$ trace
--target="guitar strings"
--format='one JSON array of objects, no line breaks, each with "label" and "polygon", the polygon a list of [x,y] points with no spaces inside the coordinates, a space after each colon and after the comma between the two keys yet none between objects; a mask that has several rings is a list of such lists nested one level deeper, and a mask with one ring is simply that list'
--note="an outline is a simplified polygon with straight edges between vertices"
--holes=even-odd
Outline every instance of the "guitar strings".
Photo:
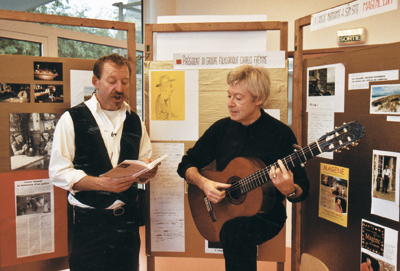
[{"label": "guitar strings", "polygon": [[[273,164],[259,170],[250,175],[243,178],[237,182],[227,189],[227,192],[232,192],[237,189],[240,189],[241,187],[250,186],[249,191],[265,183],[270,180],[269,175],[270,170],[272,166],[279,168],[278,162],[273,163]],[[303,163],[300,158],[299,164],[295,161],[299,160],[299,158],[302,153],[305,159],[304,163],[307,161],[306,154],[310,154],[313,158],[314,156],[320,154],[319,149],[318,143],[323,141],[319,140],[314,142],[307,146],[299,150],[295,150],[295,152],[288,156],[282,159],[283,164],[286,165],[287,170],[290,170],[290,166],[291,164],[293,169],[296,165]],[[312,150],[317,150],[319,153],[315,154]],[[258,181],[258,184],[254,184],[254,181]]]}]

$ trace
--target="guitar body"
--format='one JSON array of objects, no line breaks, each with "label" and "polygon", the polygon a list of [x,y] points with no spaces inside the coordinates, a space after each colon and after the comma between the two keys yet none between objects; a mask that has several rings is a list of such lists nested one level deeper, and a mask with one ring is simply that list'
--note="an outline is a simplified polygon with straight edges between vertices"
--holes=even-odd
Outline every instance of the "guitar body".
[{"label": "guitar body", "polygon": [[[205,202],[205,195],[203,191],[196,186],[189,184],[188,191],[188,196],[191,213],[197,228],[202,236],[206,239],[212,242],[220,242],[219,234],[222,227],[225,222],[234,218],[244,216],[249,217],[255,215],[261,211],[267,212],[272,209],[275,201],[275,188],[271,181],[244,194],[240,193],[240,189],[229,193],[228,190],[225,198],[218,204],[211,204],[215,220],[214,222]],[[258,170],[265,167],[264,163],[260,160],[256,158],[246,158],[238,157],[231,161],[225,169],[221,172],[212,170],[202,170],[200,173],[207,178],[216,182],[233,184],[243,178],[252,174]]]},{"label": "guitar body", "polygon": [[[230,188],[226,189],[226,196],[220,203],[216,204],[211,203],[205,196],[202,190],[193,185],[189,185],[188,192],[189,204],[194,221],[201,235],[206,239],[213,242],[218,242],[221,228],[226,221],[239,217],[248,217],[253,216],[260,212],[268,212],[273,208],[275,201],[275,188],[269,177],[269,173],[272,166],[279,167],[277,162],[266,167],[262,161],[256,158],[246,158],[238,157],[231,161],[225,169],[221,172],[210,170],[202,170],[200,173],[207,178],[216,182],[233,184]],[[345,148],[350,144],[357,145],[357,141],[364,136],[364,127],[355,120],[342,126],[326,134],[304,148],[296,147],[294,153],[282,159],[283,164],[288,171],[299,165],[303,166],[309,160],[324,152],[330,152]]]}]

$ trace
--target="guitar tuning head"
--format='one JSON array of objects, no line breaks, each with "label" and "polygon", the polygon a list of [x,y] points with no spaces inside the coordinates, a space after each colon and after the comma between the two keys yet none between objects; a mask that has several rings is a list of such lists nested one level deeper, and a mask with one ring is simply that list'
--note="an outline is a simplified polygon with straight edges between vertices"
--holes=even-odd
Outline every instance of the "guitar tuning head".
[{"label": "guitar tuning head", "polygon": [[358,144],[358,142],[352,142],[352,144],[351,142],[352,146],[357,146]]}]

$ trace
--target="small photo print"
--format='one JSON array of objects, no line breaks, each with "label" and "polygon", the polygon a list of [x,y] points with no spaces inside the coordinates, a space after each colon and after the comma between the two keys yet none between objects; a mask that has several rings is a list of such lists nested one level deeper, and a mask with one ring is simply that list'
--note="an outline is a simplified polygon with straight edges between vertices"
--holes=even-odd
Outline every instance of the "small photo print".
[{"label": "small photo print", "polygon": [[4,83],[0,83],[0,101],[6,103],[29,103],[30,101],[30,84],[24,84]]},{"label": "small photo print", "polygon": [[335,69],[334,67],[330,67],[328,68],[324,68],[312,70],[309,70],[309,77],[308,75],[309,85],[308,89],[309,91],[308,96],[334,96],[335,94]]},{"label": "small photo print", "polygon": [[373,158],[373,167],[372,174],[373,172],[372,187],[373,191],[372,192],[374,198],[378,198],[384,200],[394,202],[396,201],[396,184],[397,174],[396,170],[397,166],[397,156],[384,155],[379,153],[374,153]]},{"label": "small photo print", "polygon": [[371,86],[371,92],[370,113],[373,114],[400,114],[400,84],[393,84],[389,85],[375,85]]},{"label": "small photo print", "polygon": [[62,98],[64,97],[63,92],[63,85],[43,84],[36,84],[34,87],[35,103],[63,103],[64,99]]},{"label": "small photo print", "polygon": [[34,62],[34,68],[33,66],[34,76],[34,80],[57,81],[63,81],[63,68],[62,63],[42,62]]},{"label": "small photo print", "polygon": [[52,209],[51,206],[51,196],[50,192],[48,193],[37,194],[25,195],[18,195],[16,196],[17,208],[17,216],[29,215],[34,214],[41,214],[50,213]]}]

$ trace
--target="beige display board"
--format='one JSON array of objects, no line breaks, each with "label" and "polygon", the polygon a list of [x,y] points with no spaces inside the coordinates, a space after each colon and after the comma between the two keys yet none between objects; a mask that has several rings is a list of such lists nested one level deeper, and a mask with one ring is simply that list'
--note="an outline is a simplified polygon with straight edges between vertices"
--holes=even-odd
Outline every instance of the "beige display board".
[{"label": "beige display board", "polygon": [[[7,197],[14,196],[14,180],[22,180],[26,178],[48,178],[48,173],[45,165],[46,155],[40,156],[38,151],[41,140],[41,133],[44,129],[51,134],[54,132],[54,125],[59,117],[70,107],[71,94],[70,75],[70,70],[92,71],[94,60],[73,59],[42,57],[0,55],[0,80],[2,91],[5,86],[10,86],[17,96],[19,90],[26,91],[26,96],[9,98],[1,97],[0,108],[0,120],[2,124],[0,128],[0,160],[0,172],[3,177],[9,176],[3,182],[2,186]],[[54,198],[55,206],[51,209],[55,210],[55,253],[13,259],[16,250],[1,251],[2,257],[7,255],[7,263],[2,260],[0,270],[30,270],[59,269],[68,268],[68,220],[66,191],[55,187]],[[10,139],[20,126],[11,122],[10,114],[23,115],[31,115],[38,112],[41,118],[36,120],[39,124],[39,130],[32,129],[35,121],[32,116],[25,119],[24,134],[32,136],[35,153],[30,155],[11,155],[11,144]],[[15,227],[10,217],[14,217],[14,200],[7,200],[3,213],[8,215],[6,227],[7,231],[2,233],[8,236],[14,236]],[[35,76],[35,70],[38,70],[38,64],[40,69],[47,65],[55,68],[49,73],[39,77]],[[55,86],[60,93],[56,94],[52,91],[45,92],[45,88]],[[20,166],[11,168],[12,162],[15,158],[20,162],[24,162]],[[3,267],[6,263],[11,267]],[[14,241],[11,239],[9,246]],[[57,76],[53,77],[56,72]]]},{"label": "beige display board", "polygon": [[[20,56],[0,55],[0,82],[3,86],[11,86],[14,91],[18,91],[23,88],[27,93],[27,98],[17,98],[3,99],[0,103],[0,120],[2,124],[0,127],[0,133],[1,137],[0,144],[0,158],[2,162],[0,165],[0,172],[8,172],[12,171],[10,159],[10,137],[15,132],[21,132],[10,127],[10,114],[26,113],[55,114],[57,120],[66,109],[70,108],[71,95],[70,88],[70,70],[84,70],[93,71],[94,60],[74,59],[43,57]],[[63,80],[54,79],[56,80],[42,80],[34,76],[38,64],[40,69],[46,65],[56,67],[58,75]],[[38,132],[33,129],[33,120],[29,120],[27,126],[32,131],[28,131],[34,139],[34,144],[37,149],[40,142],[40,133],[43,129],[43,126]],[[58,96],[51,99],[52,91],[46,91],[46,88],[52,88],[54,85],[60,93],[53,96]],[[44,129],[52,133],[54,130],[53,124],[57,124],[53,122]],[[14,166],[13,170],[21,170],[29,168],[35,168],[33,163],[31,167],[27,166],[16,168]],[[45,119],[39,120],[46,122],[46,116],[40,116]],[[52,122],[52,117],[47,119]]]},{"label": "beige display board", "polygon": [[[0,56],[0,83],[9,84],[15,88],[23,88],[26,94],[16,98],[5,99],[0,104],[0,120],[2,124],[0,128],[0,158],[2,162],[0,166],[0,173],[8,174],[16,179],[24,174],[25,170],[33,171],[33,175],[47,175],[47,171],[37,167],[44,161],[31,161],[33,157],[27,157],[31,160],[15,171],[11,170],[10,125],[10,113],[35,113],[52,123],[50,119],[54,117],[59,118],[64,111],[70,107],[71,96],[70,87],[70,70],[85,70],[92,71],[94,60],[69,59],[19,56]],[[14,261],[10,267],[1,267],[0,270],[60,270],[68,268],[68,259],[66,255],[68,251],[67,228],[72,229],[72,219],[71,212],[67,211],[67,202],[65,191],[55,188],[55,202],[58,206],[54,206],[56,221],[56,238],[56,252],[45,256],[36,256]],[[0,10],[0,19],[5,20],[64,25],[122,30],[127,32],[127,49],[128,59],[134,62],[136,57],[136,32],[134,23],[81,18],[41,14],[4,10]],[[52,78],[42,79],[34,77],[34,71],[37,67],[35,62],[44,63],[56,63],[56,69],[62,68],[62,80]],[[52,97],[48,91],[35,91],[35,85],[50,86],[56,85],[56,89],[62,88],[62,96]],[[132,108],[136,108],[136,95],[129,95],[128,102]],[[132,65],[132,81],[136,81],[136,65]],[[131,84],[130,93],[136,93],[136,84]],[[13,202],[8,202],[10,210],[14,209]],[[40,134],[34,133],[38,141]]]},{"label": "beige display board", "polygon": [[[130,61],[135,62],[136,56],[136,33],[135,24],[126,22],[103,20],[83,18],[63,16],[52,15],[33,13],[5,10],[0,10],[0,19],[6,20],[27,22],[51,24],[84,27],[88,27],[119,30],[126,31],[127,35],[127,56]],[[128,102],[132,108],[136,108],[136,95],[129,95]],[[132,65],[132,73],[131,78],[132,82],[136,82],[136,65]],[[130,89],[130,93],[136,93],[136,84],[131,84]]]},{"label": "beige display board", "polygon": [[[288,38],[288,22],[270,22],[260,22],[188,23],[156,24],[149,24],[145,25],[145,60],[150,61],[145,64],[146,67],[145,72],[146,79],[145,94],[145,101],[146,105],[145,118],[149,120],[149,70],[156,69],[173,69],[173,63],[168,61],[152,62],[153,58],[153,34],[159,32],[196,32],[219,31],[280,31],[280,50],[286,51],[285,58],[287,58]],[[227,88],[226,77],[228,70],[216,70],[199,70],[199,137],[214,122],[222,117],[229,116],[226,106],[226,92]],[[148,220],[146,224],[146,253],[149,255],[148,260],[148,270],[154,270],[154,256],[187,257],[222,258],[222,255],[217,255],[205,254],[204,247],[205,240],[198,232],[191,216],[188,204],[187,193],[185,196],[185,252],[178,253],[164,252],[158,252],[156,253],[151,251],[150,221]],[[288,100],[287,96],[288,68],[286,63],[286,69],[271,69],[270,74],[273,81],[272,84],[271,95],[265,108],[280,109],[280,116],[282,121],[287,123],[287,112]],[[273,239],[260,246],[258,260],[277,262],[277,267],[279,271],[283,271],[284,267],[285,253],[285,229],[283,229],[279,235]],[[194,142],[184,142],[185,146],[185,151],[189,148],[194,145]]]},{"label": "beige display board", "polygon": [[[218,119],[229,116],[226,104],[226,95],[227,88],[226,77],[229,71],[226,69],[206,70],[198,70],[199,100],[199,137],[203,134],[208,127]],[[151,246],[150,223],[149,219],[150,215],[147,216],[146,229],[146,254],[149,255],[148,270],[153,270],[154,268],[151,263],[154,256],[171,257],[186,257],[209,258],[222,258],[222,254],[215,254],[205,253],[205,240],[198,231],[194,223],[189,207],[187,194],[185,192],[184,201],[185,233],[185,252],[153,252]],[[287,114],[288,110],[287,103],[288,64],[286,62],[286,68],[268,69],[270,75],[272,79],[272,85],[270,98],[265,108],[268,109],[279,109],[281,114],[281,120],[287,124]],[[259,248],[258,261],[267,261],[278,262],[278,270],[283,270],[285,257],[285,229],[283,229],[279,235],[273,239],[261,245]],[[148,95],[149,85],[149,75],[152,70],[169,70],[173,69],[173,61],[145,61],[145,68],[146,109],[148,107],[149,99]],[[184,141],[185,151],[194,145],[195,141]],[[149,185],[151,191],[151,182]],[[169,141],[176,143],[175,141]]]}]

